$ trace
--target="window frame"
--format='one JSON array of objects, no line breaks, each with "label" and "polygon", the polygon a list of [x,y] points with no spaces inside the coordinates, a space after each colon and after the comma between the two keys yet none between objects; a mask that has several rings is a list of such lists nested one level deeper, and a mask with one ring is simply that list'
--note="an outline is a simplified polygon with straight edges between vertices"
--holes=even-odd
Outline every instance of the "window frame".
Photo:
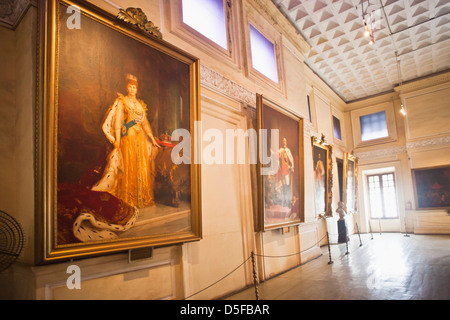
[{"label": "window frame", "polygon": [[232,0],[223,0],[225,13],[225,18],[227,38],[227,50],[220,45],[192,27],[187,24],[183,21],[182,2],[184,0],[167,0],[168,5],[164,4],[165,8],[166,16],[168,19],[168,31],[184,41],[187,42],[212,56],[218,57],[223,61],[236,67],[240,68],[239,42],[238,31],[239,12],[237,2]]},{"label": "window frame", "polygon": [[307,95],[307,99],[308,117],[309,115],[308,119],[311,124],[313,122],[312,117],[312,110],[311,110],[312,108],[311,97],[309,93]]},{"label": "window frame", "polygon": [[[351,119],[353,131],[353,138],[355,143],[355,147],[357,148],[392,142],[398,141],[396,122],[395,117],[394,106],[393,102],[387,102],[380,104],[351,111]],[[388,132],[388,136],[380,138],[364,141],[362,139],[361,123],[360,118],[364,116],[373,114],[384,111],[386,116],[386,123]]]},{"label": "window frame", "polygon": [[[375,220],[381,219],[386,220],[398,220],[400,217],[400,213],[398,209],[397,185],[396,181],[395,172],[383,172],[381,173],[376,173],[368,174],[367,173],[366,178],[368,197],[369,211],[369,215],[370,219]],[[383,190],[383,181],[382,177],[386,175],[392,175],[394,184],[396,203],[396,210],[397,216],[395,217],[386,217],[385,206],[385,202]],[[371,203],[372,200],[370,196],[370,191],[371,191],[369,178],[375,176],[379,177],[380,187],[381,193],[382,209],[382,213],[381,217],[373,217]]]},{"label": "window frame", "polygon": [[[271,24],[265,19],[263,14],[259,12],[256,8],[250,6],[247,2],[244,7],[244,39],[246,52],[245,56],[246,60],[246,76],[251,79],[264,84],[286,96],[285,76],[284,71],[282,43],[282,34],[277,31],[272,24]],[[276,65],[277,63],[278,83],[275,82],[254,68],[252,62],[250,36],[250,24],[274,45]]]},{"label": "window frame", "polygon": [[[309,106],[310,108],[306,110],[306,112],[310,111],[311,118],[310,125],[312,130],[317,131],[317,124],[316,103],[316,99],[317,89],[309,84],[306,84],[306,88],[307,98],[309,95]],[[308,100],[306,100],[307,108],[308,106]]]},{"label": "window frame", "polygon": [[[346,143],[347,136],[345,128],[345,118],[343,112],[333,105],[330,106],[331,110],[331,124],[333,140],[334,144],[338,145],[343,148],[346,148],[347,142]],[[335,137],[334,132],[335,127],[334,124],[334,118],[335,118],[339,121],[340,127],[341,139]]]},{"label": "window frame", "polygon": [[[249,35],[250,57],[249,65],[252,69],[272,82],[278,85],[280,82],[279,68],[278,66],[279,64],[277,60],[277,44],[266,36],[260,29],[251,22],[248,24],[249,30]],[[254,66],[254,58],[256,50],[254,52],[252,45],[253,41],[252,40],[252,29],[268,42],[272,45],[273,52],[273,56],[274,60],[270,62],[275,63],[276,77],[276,81],[261,70]]]},{"label": "window frame", "polygon": [[[366,115],[360,116],[361,140],[365,142],[378,139],[386,138],[388,135],[387,122],[386,113],[385,111],[381,111],[379,112],[373,113]],[[364,131],[372,131],[370,132],[365,132],[367,134],[365,135],[370,134],[374,135],[373,128],[373,126],[376,126],[377,124],[381,124],[381,123],[380,119],[376,120],[379,116],[383,118],[386,132],[386,135],[382,135],[372,138],[368,138],[364,139],[364,135]],[[364,121],[364,119],[369,119],[366,117],[371,117],[371,120],[368,127],[361,125],[365,122],[370,122],[368,121]],[[377,122],[373,121],[375,120],[379,122]]]},{"label": "window frame", "polygon": [[[341,123],[341,119],[335,115],[333,113],[332,117],[333,131],[333,135],[334,139],[341,141],[343,141],[343,133]],[[336,134],[336,130],[338,129],[340,137],[337,137]],[[336,125],[336,121],[339,126],[337,129]]]}]

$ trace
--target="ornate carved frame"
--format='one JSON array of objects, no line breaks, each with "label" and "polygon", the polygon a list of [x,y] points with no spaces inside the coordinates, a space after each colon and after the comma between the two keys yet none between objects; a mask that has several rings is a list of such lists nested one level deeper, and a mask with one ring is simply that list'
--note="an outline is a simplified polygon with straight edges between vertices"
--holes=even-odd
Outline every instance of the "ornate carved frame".
[{"label": "ornate carved frame", "polygon": [[256,231],[263,231],[297,225],[304,222],[304,193],[305,195],[304,186],[304,119],[299,115],[292,111],[285,108],[262,95],[257,94],[257,132],[261,133],[265,128],[270,136],[270,130],[279,128],[268,128],[264,127],[264,107],[272,109],[281,115],[286,116],[290,118],[297,123],[298,135],[298,153],[292,156],[298,158],[298,166],[294,170],[294,174],[292,174],[292,181],[297,181],[299,190],[294,194],[292,194],[292,198],[297,200],[299,210],[298,217],[285,220],[287,221],[269,223],[265,221],[265,193],[263,176],[261,172],[262,167],[261,158],[262,152],[261,134],[259,134],[258,141],[258,157],[256,173],[257,177],[258,194],[257,198],[258,204],[257,217],[255,227]]},{"label": "ornate carved frame", "polygon": [[[332,197],[333,177],[332,173],[333,169],[333,163],[332,158],[333,146],[327,143],[323,134],[320,139],[314,136],[311,137],[312,150],[313,160],[314,158],[314,148],[317,147],[322,149],[326,151],[327,157],[327,161],[325,171],[326,169],[326,180],[325,197],[324,201],[325,201],[325,212],[316,212],[319,216],[323,216],[330,217],[333,215],[332,210]],[[313,171],[314,169],[314,160],[313,162]]]},{"label": "ornate carved frame", "polygon": [[146,247],[154,247],[199,240],[202,236],[201,211],[201,181],[200,164],[190,164],[191,195],[190,206],[190,229],[174,233],[165,233],[154,235],[146,235],[113,240],[61,245],[57,244],[57,179],[58,141],[57,137],[58,127],[58,105],[59,35],[60,25],[59,16],[60,6],[80,8],[81,15],[129,37],[139,45],[146,46],[187,66],[188,74],[190,117],[189,122],[191,137],[191,155],[194,154],[195,139],[194,122],[200,120],[199,88],[200,84],[200,63],[198,59],[162,40],[158,29],[149,21],[140,9],[121,10],[118,16],[114,16],[84,1],[66,0],[44,0],[39,2],[37,85],[36,110],[36,174],[35,178],[36,190],[36,242],[35,255],[37,264],[110,253]]}]

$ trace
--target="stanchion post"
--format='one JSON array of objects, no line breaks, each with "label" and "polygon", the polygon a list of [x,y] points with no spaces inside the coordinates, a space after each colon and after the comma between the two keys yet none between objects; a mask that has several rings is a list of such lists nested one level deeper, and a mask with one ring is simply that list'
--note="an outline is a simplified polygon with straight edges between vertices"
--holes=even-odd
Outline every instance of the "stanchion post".
[{"label": "stanchion post", "polygon": [[369,227],[371,235],[371,240],[373,240],[373,234],[370,221],[369,219]]},{"label": "stanchion post", "polygon": [[348,247],[348,233],[347,226],[345,223],[345,232],[346,248],[346,253],[344,254],[348,255],[349,254]]},{"label": "stanchion post", "polygon": [[360,247],[361,246],[363,245],[361,240],[359,228],[357,223],[355,222],[357,230],[360,243]]},{"label": "stanchion post", "polygon": [[404,217],[404,222],[405,232],[404,237],[410,237],[407,231],[406,220],[406,211]]},{"label": "stanchion post", "polygon": [[328,264],[333,264],[333,262],[331,256],[331,251],[330,244],[329,235],[327,231],[327,243],[329,254],[329,260]]},{"label": "stanchion post", "polygon": [[259,300],[259,293],[258,286],[257,271],[256,266],[255,255],[253,251],[251,253],[252,266],[253,272],[253,279],[254,283],[255,293],[256,300]]},{"label": "stanchion post", "polygon": [[379,229],[380,235],[382,235],[381,228],[381,219],[377,220],[379,221]]}]

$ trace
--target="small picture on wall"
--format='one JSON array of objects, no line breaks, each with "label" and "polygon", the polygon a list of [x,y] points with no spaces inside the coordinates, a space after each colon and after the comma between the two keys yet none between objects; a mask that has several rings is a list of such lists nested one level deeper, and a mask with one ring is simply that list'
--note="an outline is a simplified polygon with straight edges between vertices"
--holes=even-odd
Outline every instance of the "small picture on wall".
[{"label": "small picture on wall", "polygon": [[315,137],[311,137],[312,143],[313,164],[315,195],[315,200],[316,214],[320,216],[331,216],[332,214],[331,210],[332,196],[332,146],[325,141],[325,137],[322,135],[321,140]]},{"label": "small picture on wall", "polygon": [[315,195],[316,211],[319,213],[324,213],[326,206],[326,192],[327,182],[326,175],[327,177],[326,166],[327,150],[314,145],[313,159],[314,167],[314,171],[315,191],[316,189]]},{"label": "small picture on wall", "polygon": [[440,167],[413,169],[412,173],[414,185],[417,209],[450,209],[450,166],[443,166]]},{"label": "small picture on wall", "polygon": [[351,154],[345,153],[344,156],[344,188],[343,193],[344,195],[343,200],[345,207],[346,212],[351,213],[356,213],[357,209],[357,182],[358,162],[358,158]]}]

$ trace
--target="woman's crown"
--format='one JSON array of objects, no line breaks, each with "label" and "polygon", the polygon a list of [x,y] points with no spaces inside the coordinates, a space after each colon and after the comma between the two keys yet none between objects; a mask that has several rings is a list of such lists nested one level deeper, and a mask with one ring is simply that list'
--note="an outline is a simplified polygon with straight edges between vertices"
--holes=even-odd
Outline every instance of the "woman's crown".
[{"label": "woman's crown", "polygon": [[126,77],[127,81],[131,81],[138,82],[138,80],[136,76],[129,74],[127,74]]}]

